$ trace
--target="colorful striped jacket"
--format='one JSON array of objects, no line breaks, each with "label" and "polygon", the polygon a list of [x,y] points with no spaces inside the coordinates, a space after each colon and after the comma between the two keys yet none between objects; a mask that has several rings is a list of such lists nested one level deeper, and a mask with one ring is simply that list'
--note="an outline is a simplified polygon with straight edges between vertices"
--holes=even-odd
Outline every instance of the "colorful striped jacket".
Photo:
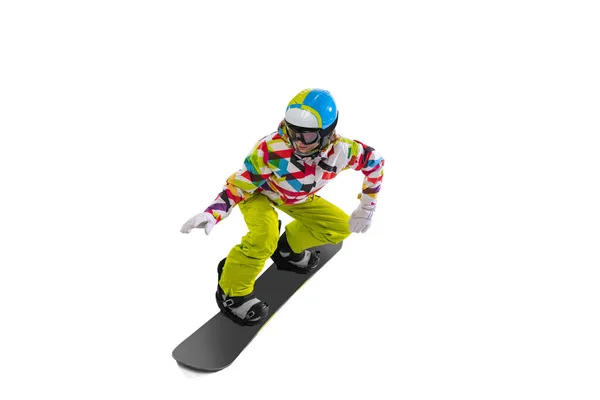
[{"label": "colorful striped jacket", "polygon": [[362,205],[375,205],[383,175],[384,159],[376,150],[358,141],[338,136],[329,146],[316,156],[303,158],[295,153],[286,134],[281,128],[279,130],[259,140],[255,146],[245,159],[242,168],[228,178],[223,189],[205,211],[211,213],[218,222],[227,217],[234,207],[256,191],[266,196],[276,205],[301,203],[321,189],[339,173],[347,168],[363,172],[364,178],[361,193],[359,197]]}]

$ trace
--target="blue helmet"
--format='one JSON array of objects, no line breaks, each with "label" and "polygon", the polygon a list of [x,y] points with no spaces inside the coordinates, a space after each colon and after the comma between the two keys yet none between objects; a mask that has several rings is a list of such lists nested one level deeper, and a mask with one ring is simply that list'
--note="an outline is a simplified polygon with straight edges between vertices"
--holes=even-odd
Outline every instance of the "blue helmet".
[{"label": "blue helmet", "polygon": [[336,103],[329,91],[321,89],[305,89],[296,95],[288,104],[285,114],[285,120],[289,125],[307,130],[314,130],[319,131],[321,137],[327,136],[332,133],[338,121],[338,113]]}]

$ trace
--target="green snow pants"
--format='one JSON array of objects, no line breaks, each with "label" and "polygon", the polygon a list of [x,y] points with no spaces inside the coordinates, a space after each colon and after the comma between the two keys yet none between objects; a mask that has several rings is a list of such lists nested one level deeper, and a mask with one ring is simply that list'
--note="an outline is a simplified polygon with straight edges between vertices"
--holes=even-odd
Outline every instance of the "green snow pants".
[{"label": "green snow pants", "polygon": [[349,217],[343,210],[319,196],[313,195],[304,202],[298,204],[277,206],[262,194],[255,194],[238,204],[240,208],[249,231],[246,235],[242,237],[241,243],[233,247],[227,257],[219,283],[225,294],[229,296],[244,296],[254,291],[254,284],[265,263],[276,250],[279,237],[277,208],[294,219],[285,228],[289,245],[295,253],[299,253],[308,248],[325,244],[332,244],[339,243],[351,234],[348,223]]}]

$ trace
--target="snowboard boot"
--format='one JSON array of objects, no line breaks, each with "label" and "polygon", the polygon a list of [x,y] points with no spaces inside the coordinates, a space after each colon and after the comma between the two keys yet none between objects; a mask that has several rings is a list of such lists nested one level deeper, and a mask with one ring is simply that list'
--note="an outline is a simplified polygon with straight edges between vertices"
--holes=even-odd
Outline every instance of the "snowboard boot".
[{"label": "snowboard boot", "polygon": [[[247,295],[243,296],[226,296],[218,283],[216,295],[216,300],[221,312],[238,325],[247,326],[255,325],[265,321],[268,315],[269,307],[267,303],[256,298],[254,291]],[[218,264],[218,273],[219,281],[225,262],[225,258]]]},{"label": "snowboard boot", "polygon": [[271,257],[277,266],[278,270],[290,271],[301,274],[307,274],[313,271],[318,266],[320,257],[320,251],[316,250],[305,250],[300,253],[294,253],[289,245],[285,231],[281,237],[280,237],[276,251]]}]

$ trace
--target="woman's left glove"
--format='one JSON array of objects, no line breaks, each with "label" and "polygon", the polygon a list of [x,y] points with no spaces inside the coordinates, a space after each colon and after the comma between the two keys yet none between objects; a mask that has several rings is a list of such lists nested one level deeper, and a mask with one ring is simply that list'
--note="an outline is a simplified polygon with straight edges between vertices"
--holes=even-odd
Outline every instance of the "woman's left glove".
[{"label": "woman's left glove", "polygon": [[363,233],[367,231],[371,225],[371,219],[375,209],[374,205],[369,206],[361,205],[351,214],[349,221],[349,227],[351,232],[358,233],[362,232]]}]

